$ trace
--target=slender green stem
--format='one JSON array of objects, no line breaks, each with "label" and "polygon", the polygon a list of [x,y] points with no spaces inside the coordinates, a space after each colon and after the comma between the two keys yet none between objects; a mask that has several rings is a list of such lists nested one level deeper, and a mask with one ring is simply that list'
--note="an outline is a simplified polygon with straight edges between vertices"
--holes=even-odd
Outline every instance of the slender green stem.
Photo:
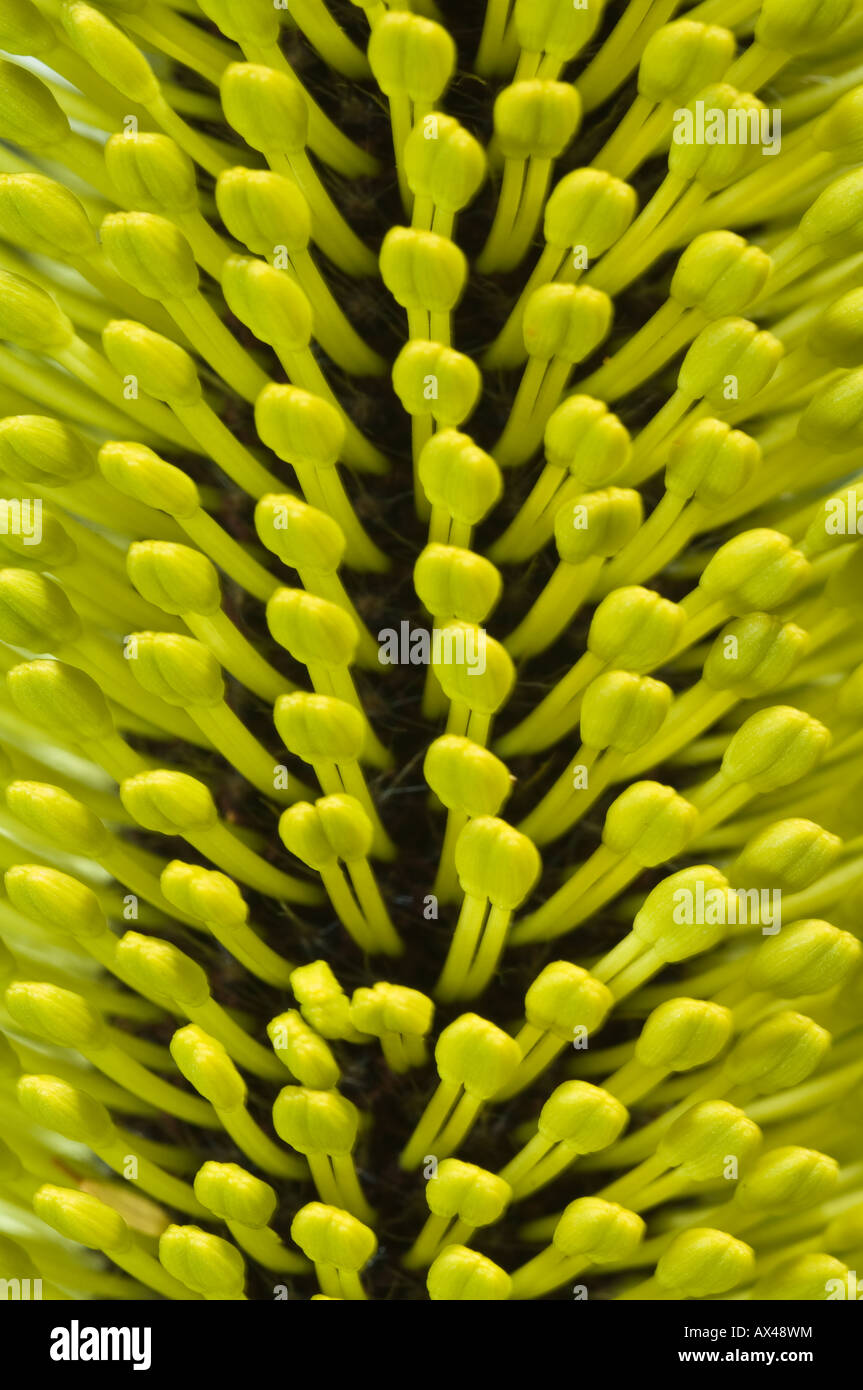
[{"label": "slender green stem", "polygon": [[269,897],[284,898],[291,902],[312,904],[320,901],[319,891],[313,885],[285,874],[267,862],[233,835],[222,822],[208,830],[184,835],[187,841],[226,873],[239,879],[244,883]]},{"label": "slender green stem", "polygon": [[220,663],[246,687],[271,704],[281,695],[293,692],[297,688],[268,663],[220,609],[216,614],[207,616],[191,613],[184,614],[184,621],[195,636],[209,648]]},{"label": "slender green stem", "polygon": [[229,1111],[218,1109],[216,1113],[222,1126],[246,1156],[264,1172],[273,1176],[292,1179],[301,1179],[307,1175],[306,1164],[298,1156],[287,1153],[268,1137],[245,1108],[240,1107]]}]

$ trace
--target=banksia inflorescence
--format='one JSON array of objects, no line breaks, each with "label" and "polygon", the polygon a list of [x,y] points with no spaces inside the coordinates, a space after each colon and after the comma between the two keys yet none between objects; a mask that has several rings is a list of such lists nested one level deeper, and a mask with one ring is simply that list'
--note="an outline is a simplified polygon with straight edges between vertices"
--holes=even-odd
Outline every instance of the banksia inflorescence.
[{"label": "banksia inflorescence", "polygon": [[863,18],[855,0],[584,0],[405,0],[4,0],[0,17],[0,745],[0,988],[0,1277],[39,1276],[50,1298],[513,1300],[830,1299],[863,1257],[861,1145],[863,666],[863,85]]}]

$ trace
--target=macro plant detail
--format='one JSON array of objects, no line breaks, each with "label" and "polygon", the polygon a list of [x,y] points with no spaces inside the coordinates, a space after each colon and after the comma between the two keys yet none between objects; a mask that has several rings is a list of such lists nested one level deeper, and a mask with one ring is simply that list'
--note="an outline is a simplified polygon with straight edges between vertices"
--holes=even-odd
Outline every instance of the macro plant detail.
[{"label": "macro plant detail", "polygon": [[863,10],[857,0],[275,0],[1,0],[0,47],[0,1282],[56,1300],[826,1300],[849,1297],[863,1263],[863,734]]}]

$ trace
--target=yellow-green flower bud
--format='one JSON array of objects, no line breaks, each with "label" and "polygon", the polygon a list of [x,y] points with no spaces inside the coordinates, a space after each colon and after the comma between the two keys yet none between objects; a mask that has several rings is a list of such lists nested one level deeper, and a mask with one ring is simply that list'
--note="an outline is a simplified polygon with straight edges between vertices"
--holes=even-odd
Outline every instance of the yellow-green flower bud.
[{"label": "yellow-green flower bud", "polygon": [[108,931],[107,920],[95,894],[89,887],[67,874],[47,866],[32,864],[18,864],[7,870],[4,876],[6,893],[12,906],[24,916],[44,927],[68,932],[75,938],[85,942],[100,937]]},{"label": "yellow-green flower bud", "polygon": [[740,92],[729,84],[717,83],[702,88],[682,106],[690,120],[677,123],[668,156],[669,172],[684,180],[694,180],[709,192],[718,192],[742,175],[752,158],[751,147],[748,142],[701,143],[691,137],[697,129],[697,102],[716,119],[715,113],[722,113],[726,130],[732,121],[744,120],[750,128],[754,119],[760,122],[764,106],[754,95]]},{"label": "yellow-green flower bud", "polygon": [[783,685],[805,652],[809,640],[807,632],[791,623],[784,623],[768,614],[755,612],[735,620],[721,630],[711,647],[703,668],[703,679],[716,690],[730,690],[744,698],[751,698]]},{"label": "yellow-green flower bud", "polygon": [[40,574],[15,567],[2,567],[0,571],[0,639],[9,644],[33,651],[45,651],[74,640],[81,630],[81,623],[64,592],[56,582]]},{"label": "yellow-green flower bud", "polygon": [[512,1192],[510,1186],[504,1179],[477,1166],[449,1157],[440,1163],[434,1176],[426,1184],[426,1200],[433,1215],[450,1220],[458,1220],[474,1228],[480,1228],[492,1224],[502,1216],[511,1199]]},{"label": "yellow-green flower bud", "polygon": [[755,27],[755,39],[766,48],[789,54],[805,54],[833,35],[851,11],[853,0],[763,0]]},{"label": "yellow-green flower bud", "polygon": [[744,432],[734,429],[724,421],[707,417],[676,437],[670,446],[664,480],[667,491],[676,497],[692,499],[700,506],[710,509],[721,507],[741,490],[760,465],[762,455],[759,443]]},{"label": "yellow-green flower bud", "polygon": [[505,764],[488,750],[469,739],[453,735],[443,735],[431,743],[425,756],[423,769],[426,780],[443,805],[449,809],[463,811],[471,816],[496,816],[511,792],[513,778]]},{"label": "yellow-green flower bud", "polygon": [[726,1073],[734,1084],[751,1088],[758,1094],[768,1094],[798,1085],[811,1075],[826,1055],[831,1045],[831,1035],[809,1018],[797,1012],[787,1010],[773,1015],[754,1026],[737,1041],[724,1062]]},{"label": "yellow-green flower bud", "polygon": [[514,82],[499,94],[494,105],[494,130],[501,152],[507,158],[525,160],[532,156],[542,160],[552,160],[560,156],[574,138],[580,124],[582,111],[580,98],[576,88],[570,84],[540,79]]},{"label": "yellow-green flower bud", "polygon": [[59,18],[73,47],[92,67],[127,99],[145,105],[154,102],[159,95],[159,84],[138,46],[103,14],[81,0],[65,0],[60,9]]},{"label": "yellow-green flower bud", "polygon": [[274,7],[263,4],[249,4],[247,0],[200,0],[200,9],[218,28],[225,37],[243,46],[264,47],[277,44],[280,30],[279,11]]},{"label": "yellow-green flower bud", "polygon": [[337,1084],[340,1078],[340,1069],[330,1048],[322,1036],[306,1022],[298,1011],[290,1010],[272,1019],[267,1026],[268,1035],[275,1050],[293,1076],[305,1087],[328,1091]]},{"label": "yellow-green flower bud", "polygon": [[588,747],[601,749],[612,748],[622,753],[634,752],[658,732],[670,708],[672,693],[668,685],[650,678],[637,676],[627,671],[617,670],[600,675],[586,687],[582,704],[580,728],[582,740]]},{"label": "yellow-green flower bud", "polygon": [[73,428],[52,417],[33,415],[18,415],[0,420],[0,469],[16,481],[49,488],[75,483],[91,475],[94,470],[94,450]]},{"label": "yellow-green flower bud", "polygon": [[113,1122],[107,1109],[102,1103],[57,1077],[50,1075],[21,1075],[16,1086],[17,1098],[26,1115],[36,1124],[46,1129],[55,1131],[72,1142],[97,1148],[111,1141],[114,1130]]},{"label": "yellow-green flower bud", "polygon": [[525,307],[523,322],[523,337],[525,349],[531,357],[545,362],[555,358],[573,364],[582,361],[606,338],[611,327],[612,303],[604,292],[585,286],[550,284],[537,289],[530,297]]},{"label": "yellow-green flower bud", "polygon": [[722,761],[722,772],[731,782],[748,784],[760,794],[788,785],[807,775],[819,763],[830,743],[830,732],[820,722],[796,708],[788,706],[776,706],[754,713],[736,730],[729,743]]},{"label": "yellow-green flower bud", "polygon": [[413,416],[431,416],[443,426],[454,427],[462,424],[473,411],[479,398],[481,387],[481,373],[473,360],[458,351],[434,342],[417,340],[407,343],[396,358],[392,372],[393,387],[406,412]]},{"label": "yellow-green flower bud", "polygon": [[194,1180],[194,1192],[199,1202],[221,1220],[239,1223],[257,1230],[268,1225],[275,1214],[278,1203],[277,1194],[271,1186],[236,1164],[207,1161],[198,1171]]},{"label": "yellow-green flower bud", "polygon": [[809,562],[785,535],[777,531],[759,528],[741,533],[724,544],[711,556],[700,577],[699,588],[713,601],[723,601],[735,614],[740,616],[760,610],[768,611],[782,606],[804,583],[812,573]]},{"label": "yellow-green flower bud", "polygon": [[365,857],[370,851],[373,838],[373,827],[361,804],[353,797],[338,794],[320,798],[314,805],[308,802],[298,802],[283,812],[279,822],[279,835],[288,850],[311,868],[322,871],[342,858],[349,863]]},{"label": "yellow-green flower bud", "polygon": [[741,1173],[757,1154],[762,1138],[760,1129],[743,1111],[721,1100],[710,1100],[693,1106],[677,1119],[660,1139],[656,1155],[666,1163],[678,1169],[679,1175],[693,1182],[715,1181],[725,1176],[729,1158],[737,1158]]},{"label": "yellow-green flower bud", "polygon": [[81,1050],[98,1050],[106,1045],[108,1038],[106,1025],[101,1015],[79,994],[46,982],[16,981],[7,987],[4,997],[5,1005],[15,1024],[25,1032],[58,1046]]},{"label": "yellow-green flower bud", "polygon": [[465,525],[473,526],[481,522],[500,498],[503,488],[500,470],[495,460],[468,436],[453,429],[446,429],[436,432],[422,449],[418,462],[418,471],[421,484],[428,500],[434,507],[439,507]]},{"label": "yellow-green flower bud", "polygon": [[830,1295],[831,1288],[847,1290],[850,1271],[846,1265],[832,1256],[820,1253],[812,1253],[799,1256],[772,1269],[753,1285],[751,1292],[752,1299],[762,1301],[826,1301]]},{"label": "yellow-green flower bud", "polygon": [[177,407],[194,406],[201,399],[201,388],[193,358],[184,349],[169,339],[132,320],[112,320],[102,332],[102,345],[106,356],[113,367],[123,377],[134,377],[144,394]]},{"label": "yellow-green flower bud", "polygon": [[273,1106],[273,1123],[277,1134],[289,1146],[304,1155],[324,1154],[338,1156],[350,1154],[355,1145],[359,1126],[359,1112],[349,1100],[334,1091],[323,1091],[288,1085],[281,1090]]},{"label": "yellow-green flower bud", "polygon": [[72,322],[49,293],[29,279],[5,270],[0,270],[0,338],[8,341],[21,348],[40,353],[45,352],[49,354],[62,350],[74,340],[75,331]]},{"label": "yellow-green flower bud", "polygon": [[33,1207],[35,1214],[49,1226],[67,1239],[91,1249],[99,1250],[112,1255],[122,1254],[133,1247],[133,1235],[123,1218],[119,1213],[96,1197],[73,1188],[45,1184],[34,1194]]},{"label": "yellow-green flower bud", "polygon": [[672,650],[686,621],[684,611],[676,604],[641,586],[629,586],[615,590],[604,598],[595,611],[587,637],[587,647],[592,654],[607,664],[636,672],[644,671],[662,663]]},{"label": "yellow-green flower bud", "polygon": [[709,1228],[693,1227],[676,1236],[658,1260],[654,1277],[658,1285],[669,1294],[680,1299],[717,1297],[751,1280],[755,1266],[755,1253],[749,1245],[725,1232]]},{"label": "yellow-green flower bud", "polygon": [[20,664],[9,671],[6,678],[6,688],[15,706],[31,721],[54,731],[66,729],[75,741],[108,738],[114,731],[114,722],[106,700],[99,687],[91,677],[78,669],[51,659],[41,659]]},{"label": "yellow-green flower bud", "polygon": [[291,277],[262,260],[233,255],[222,264],[221,283],[225,301],[232,313],[261,341],[289,351],[301,351],[307,347],[312,336],[313,318],[311,306],[304,292]]},{"label": "yellow-green flower bud", "polygon": [[719,81],[727,70],[734,58],[736,43],[734,34],[729,29],[688,20],[678,20],[660,27],[649,38],[643,52],[638,72],[638,93],[653,103],[672,101],[679,106],[691,101],[703,88]]},{"label": "yellow-green flower bud", "polygon": [[461,1016],[441,1032],[435,1048],[435,1057],[439,1073],[445,1083],[462,1086],[467,1093],[479,1100],[487,1100],[494,1096],[512,1077],[521,1060],[521,1051],[515,1039],[488,1021],[470,1012]]},{"label": "yellow-green flower bud", "polygon": [[406,309],[421,309],[436,313],[449,313],[456,307],[463,293],[468,273],[467,261],[462,251],[449,239],[431,232],[403,227],[392,227],[385,236],[380,252],[381,279],[397,302]]},{"label": "yellow-green flower bud", "polygon": [[78,548],[57,516],[43,503],[41,515],[41,538],[35,541],[33,535],[27,533],[29,528],[17,525],[17,503],[4,498],[0,502],[0,520],[5,521],[5,528],[0,534],[0,546],[10,553],[10,557],[25,567],[33,566],[37,570],[57,570],[74,563],[78,557]]},{"label": "yellow-green flower bud", "polygon": [[435,103],[447,88],[454,72],[457,57],[455,43],[446,29],[441,25],[407,12],[392,12],[382,15],[374,25],[368,47],[368,60],[381,92],[390,97],[406,94],[414,101],[425,105]]},{"label": "yellow-green flower bud", "polygon": [[431,1264],[427,1276],[427,1287],[430,1301],[506,1301],[509,1297],[512,1284],[510,1276],[501,1268],[486,1257],[466,1247],[456,1244],[448,1244]]},{"label": "yellow-green flower bud", "polygon": [[432,649],[432,666],[444,692],[450,700],[462,701],[472,710],[492,715],[505,703],[515,682],[515,668],[505,648],[475,624],[453,620],[440,629]]},{"label": "yellow-green flower bud", "polygon": [[362,715],[355,707],[334,697],[296,692],[290,695],[280,696],[274,707],[274,720],[276,728],[286,747],[307,763],[318,761],[356,761],[362,752],[366,737],[366,728]]},{"label": "yellow-green flower bud", "polygon": [[255,512],[255,527],[261,543],[285,564],[299,571],[323,575],[334,574],[340,566],[345,550],[345,539],[339,524],[324,512],[288,494],[267,494],[257,501]]},{"label": "yellow-green flower bud", "polygon": [[29,781],[13,781],[5,788],[6,802],[11,813],[31,829],[44,836],[66,852],[87,857],[98,857],[106,848],[107,832],[101,821],[81,802],[62,789],[49,784]]},{"label": "yellow-green flower bud", "polygon": [[761,1155],[751,1170],[740,1181],[735,1191],[735,1202],[745,1211],[762,1211],[783,1214],[806,1210],[817,1206],[830,1197],[837,1183],[839,1166],[831,1156],[814,1150],[796,1146],[785,1146],[772,1149]]},{"label": "yellow-green flower bud", "polygon": [[0,59],[0,139],[33,151],[48,151],[64,142],[70,132],[68,119],[46,83],[28,69],[5,59]]},{"label": "yellow-green flower bud", "polygon": [[229,1242],[194,1225],[169,1225],[161,1234],[159,1240],[159,1259],[168,1273],[195,1292],[217,1300],[242,1296],[245,1279],[245,1263],[238,1249]]},{"label": "yellow-green flower bud", "polygon": [[33,253],[56,257],[71,256],[82,257],[95,253],[98,248],[98,237],[80,200],[60,183],[43,175],[26,173],[8,174],[0,174],[0,233],[7,240]]},{"label": "yellow-green flower bud", "polygon": [[299,187],[285,176],[271,171],[237,167],[222,172],[217,179],[215,193],[220,218],[230,233],[257,255],[272,256],[276,247],[284,246],[290,255],[306,250],[311,234],[311,215],[307,201]]},{"label": "yellow-green flower bud", "polygon": [[585,1197],[568,1204],[555,1229],[552,1240],[554,1248],[566,1258],[580,1257],[595,1264],[612,1263],[627,1259],[641,1242],[645,1231],[645,1223],[637,1214],[615,1203],[594,1197]]},{"label": "yellow-green flower bud", "polygon": [[772,267],[770,256],[760,248],[749,244],[744,238],[727,231],[714,231],[703,234],[691,242],[679,260],[669,288],[669,295],[685,308],[696,308],[710,319],[742,314],[758,296],[766,283]]},{"label": "yellow-green flower bud", "polygon": [[772,823],[749,840],[732,865],[729,875],[737,886],[774,887],[787,894],[802,891],[828,871],[841,852],[842,840],[813,822],[800,818],[792,818]]},{"label": "yellow-green flower bud", "polygon": [[782,931],[761,941],[747,972],[747,978],[753,989],[769,990],[783,997],[792,998],[823,992],[842,982],[858,967],[863,956],[863,947],[856,937],[820,919],[804,919],[783,927]]},{"label": "yellow-green flower bud", "polygon": [[693,834],[698,817],[697,809],[671,787],[653,781],[640,781],[631,784],[612,802],[607,811],[602,833],[603,844],[619,856],[630,856],[644,867],[654,867],[673,858],[683,850]]},{"label": "yellow-green flower bud", "polygon": [[181,1073],[199,1093],[217,1109],[229,1112],[245,1105],[246,1085],[223,1045],[196,1025],[191,1024],[175,1031],[169,1045],[172,1058]]},{"label": "yellow-green flower bud", "polygon": [[134,633],[134,660],[129,661],[132,674],[144,690],[172,705],[182,708],[213,708],[224,700],[225,688],[219,664],[208,648],[194,638],[179,634],[159,632]]},{"label": "yellow-green flower bud", "polygon": [[614,481],[629,463],[632,450],[629,432],[619,419],[609,411],[605,403],[590,397],[574,395],[567,398],[554,410],[547,423],[544,439],[546,457],[549,465],[567,470],[587,488],[598,488]]},{"label": "yellow-green flower bud", "polygon": [[858,85],[840,96],[815,122],[810,137],[815,147],[832,155],[837,165],[857,163],[863,150],[863,139],[860,128],[860,117],[863,106],[863,93]]},{"label": "yellow-green flower bud", "polygon": [[560,5],[557,0],[516,0],[513,13],[516,34],[521,48],[529,54],[547,53],[565,63],[575,57],[592,37],[602,16],[603,2],[587,5]]},{"label": "yellow-green flower bud", "polygon": [[170,862],[162,872],[160,879],[161,890],[170,903],[184,913],[227,930],[242,926],[248,918],[248,909],[235,882],[223,873],[174,860]]},{"label": "yellow-green flower bud", "polygon": [[814,394],[800,417],[797,432],[803,442],[837,454],[859,448],[863,433],[863,369],[846,372],[840,379],[832,378]]},{"label": "yellow-green flower bud", "polygon": [[199,833],[213,828],[218,821],[218,813],[211,794],[204,783],[184,773],[160,769],[137,774],[124,780],[120,786],[120,797],[127,812],[145,829],[165,834]]},{"label": "yellow-green flower bud", "polygon": [[274,639],[298,661],[306,665],[347,666],[353,663],[359,635],[355,621],[343,607],[304,590],[282,587],[274,592],[266,606],[267,625]]},{"label": "yellow-green flower bud", "polygon": [[489,816],[478,816],[468,822],[459,835],[455,849],[456,868],[463,893],[473,897],[489,900],[497,907],[513,912],[526,899],[539,876],[541,865],[539,853],[530,839],[500,819]]},{"label": "yellow-green flower bud", "polygon": [[807,335],[807,347],[816,355],[826,357],[834,367],[855,368],[863,365],[863,291],[853,289],[836,300],[821,313]]},{"label": "yellow-green flower bud", "polygon": [[552,1142],[565,1144],[579,1155],[599,1152],[615,1142],[624,1130],[629,1118],[627,1108],[609,1092],[584,1081],[570,1081],[557,1087],[543,1106],[537,1123],[539,1133]]},{"label": "yellow-green flower bud", "polygon": [[329,1039],[356,1038],[356,1033],[350,1020],[350,1001],[336,979],[329,965],[323,961],[317,961],[294,970],[291,975],[291,987],[304,1017],[310,1026]]},{"label": "yellow-green flower bud", "polygon": [[317,468],[334,466],[340,455],[345,436],[345,426],[337,410],[328,402],[297,387],[270,384],[260,393],[255,404],[255,424],[259,437],[279,458],[291,463],[312,465]]},{"label": "yellow-green flower bud", "polygon": [[158,300],[191,298],[197,292],[199,281],[198,271],[193,252],[185,235],[167,218],[149,212],[137,211],[110,214],[101,222],[100,235],[104,251],[116,272],[144,296]]},{"label": "yellow-green flower bud", "polygon": [[584,247],[589,261],[594,261],[619,240],[633,221],[637,205],[636,192],[629,184],[605,171],[591,168],[575,169],[559,181],[546,201],[544,221],[544,235],[548,244],[556,248]]},{"label": "yellow-green flower bud", "polygon": [[142,541],[128,546],[126,565],[129,578],[142,597],[167,613],[178,615],[188,612],[210,617],[220,609],[221,595],[218,575],[214,565],[203,553],[191,547],[170,542]]},{"label": "yellow-green flower bud", "polygon": [[681,997],[662,1002],[646,1019],[635,1045],[635,1057],[642,1067],[666,1071],[684,1072],[711,1062],[720,1054],[732,1036],[734,1021],[730,1010],[711,1001]]},{"label": "yellow-green flower bud", "polygon": [[490,561],[464,548],[434,543],[427,546],[421,553],[414,567],[414,584],[417,595],[429,613],[438,617],[452,615],[467,623],[482,624],[496,605],[502,591],[502,576]]},{"label": "yellow-green flower bud", "polygon": [[299,154],[306,146],[308,134],[309,110],[306,99],[300,87],[283,73],[270,67],[248,63],[230,63],[223,72],[220,84],[220,96],[223,112],[228,123],[250,147],[263,153],[275,151],[287,154]]},{"label": "yellow-green flower bud", "polygon": [[643,520],[643,505],[640,493],[632,489],[610,487],[598,491],[586,493],[559,508],[555,515],[554,528],[555,540],[559,556],[564,563],[577,565],[595,556],[607,557],[615,554],[634,537]]},{"label": "yellow-green flower bud", "polygon": [[373,1036],[380,1036],[384,1033],[393,1032],[412,1037],[424,1037],[431,1029],[434,1012],[434,1003],[426,995],[416,990],[385,982],[378,982],[370,988],[359,988],[354,991],[351,1001],[351,1018],[358,1030]]},{"label": "yellow-green flower bud", "polygon": [[467,206],[476,195],[486,176],[486,157],[484,147],[452,117],[436,112],[415,123],[404,144],[403,161],[408,185],[415,196],[429,198],[445,212],[456,212]]},{"label": "yellow-green flower bud", "polygon": [[[667,876],[649,892],[633,921],[632,932],[645,944],[649,946],[667,962],[682,960],[710,949],[724,938],[727,928],[725,924],[730,918],[727,899],[730,890],[726,878],[711,865],[696,865]],[[698,913],[694,910],[701,892],[706,905],[709,895],[716,894],[720,899],[717,912]],[[716,902],[716,897],[710,897],[711,904]]]},{"label": "yellow-green flower bud", "polygon": [[614,998],[607,986],[595,978],[586,970],[566,961],[556,961],[546,966],[531,984],[525,995],[525,1014],[527,1021],[532,1027],[571,1043],[577,1032],[594,1033],[601,1027],[614,1004]]},{"label": "yellow-green flower bud", "polygon": [[827,1248],[833,1250],[857,1250],[863,1246],[863,1205],[858,1204],[847,1211],[841,1213],[828,1223],[824,1233],[824,1243]]},{"label": "yellow-green flower bud", "polygon": [[345,1210],[316,1202],[305,1205],[297,1212],[291,1226],[291,1238],[308,1259],[317,1264],[329,1265],[348,1271],[360,1271],[377,1251],[377,1240],[373,1231]]},{"label": "yellow-green flower bud", "polygon": [[804,243],[820,247],[831,256],[843,256],[859,249],[863,235],[863,170],[856,169],[831,182],[817,197],[801,217],[798,232]]},{"label": "yellow-green flower bud", "polygon": [[197,209],[198,198],[194,163],[174,140],[160,133],[144,132],[130,134],[124,133],[110,136],[105,146],[104,155],[108,173],[125,203],[138,210],[155,213],[185,214]]},{"label": "yellow-green flower bud", "polygon": [[117,944],[116,957],[130,983],[144,995],[154,994],[170,1005],[175,1003],[185,1009],[204,1006],[211,995],[206,973],[200,965],[171,943],[158,938],[127,931]]},{"label": "yellow-green flower bud", "polygon": [[49,23],[31,0],[7,0],[0,16],[0,47],[8,53],[38,57],[56,46],[56,37]]},{"label": "yellow-green flower bud", "polygon": [[749,400],[765,387],[772,377],[784,351],[781,341],[767,331],[761,331],[750,320],[734,317],[717,319],[701,331],[691,345],[678,372],[678,389],[692,400],[703,398],[719,408],[730,400],[744,402]]}]

